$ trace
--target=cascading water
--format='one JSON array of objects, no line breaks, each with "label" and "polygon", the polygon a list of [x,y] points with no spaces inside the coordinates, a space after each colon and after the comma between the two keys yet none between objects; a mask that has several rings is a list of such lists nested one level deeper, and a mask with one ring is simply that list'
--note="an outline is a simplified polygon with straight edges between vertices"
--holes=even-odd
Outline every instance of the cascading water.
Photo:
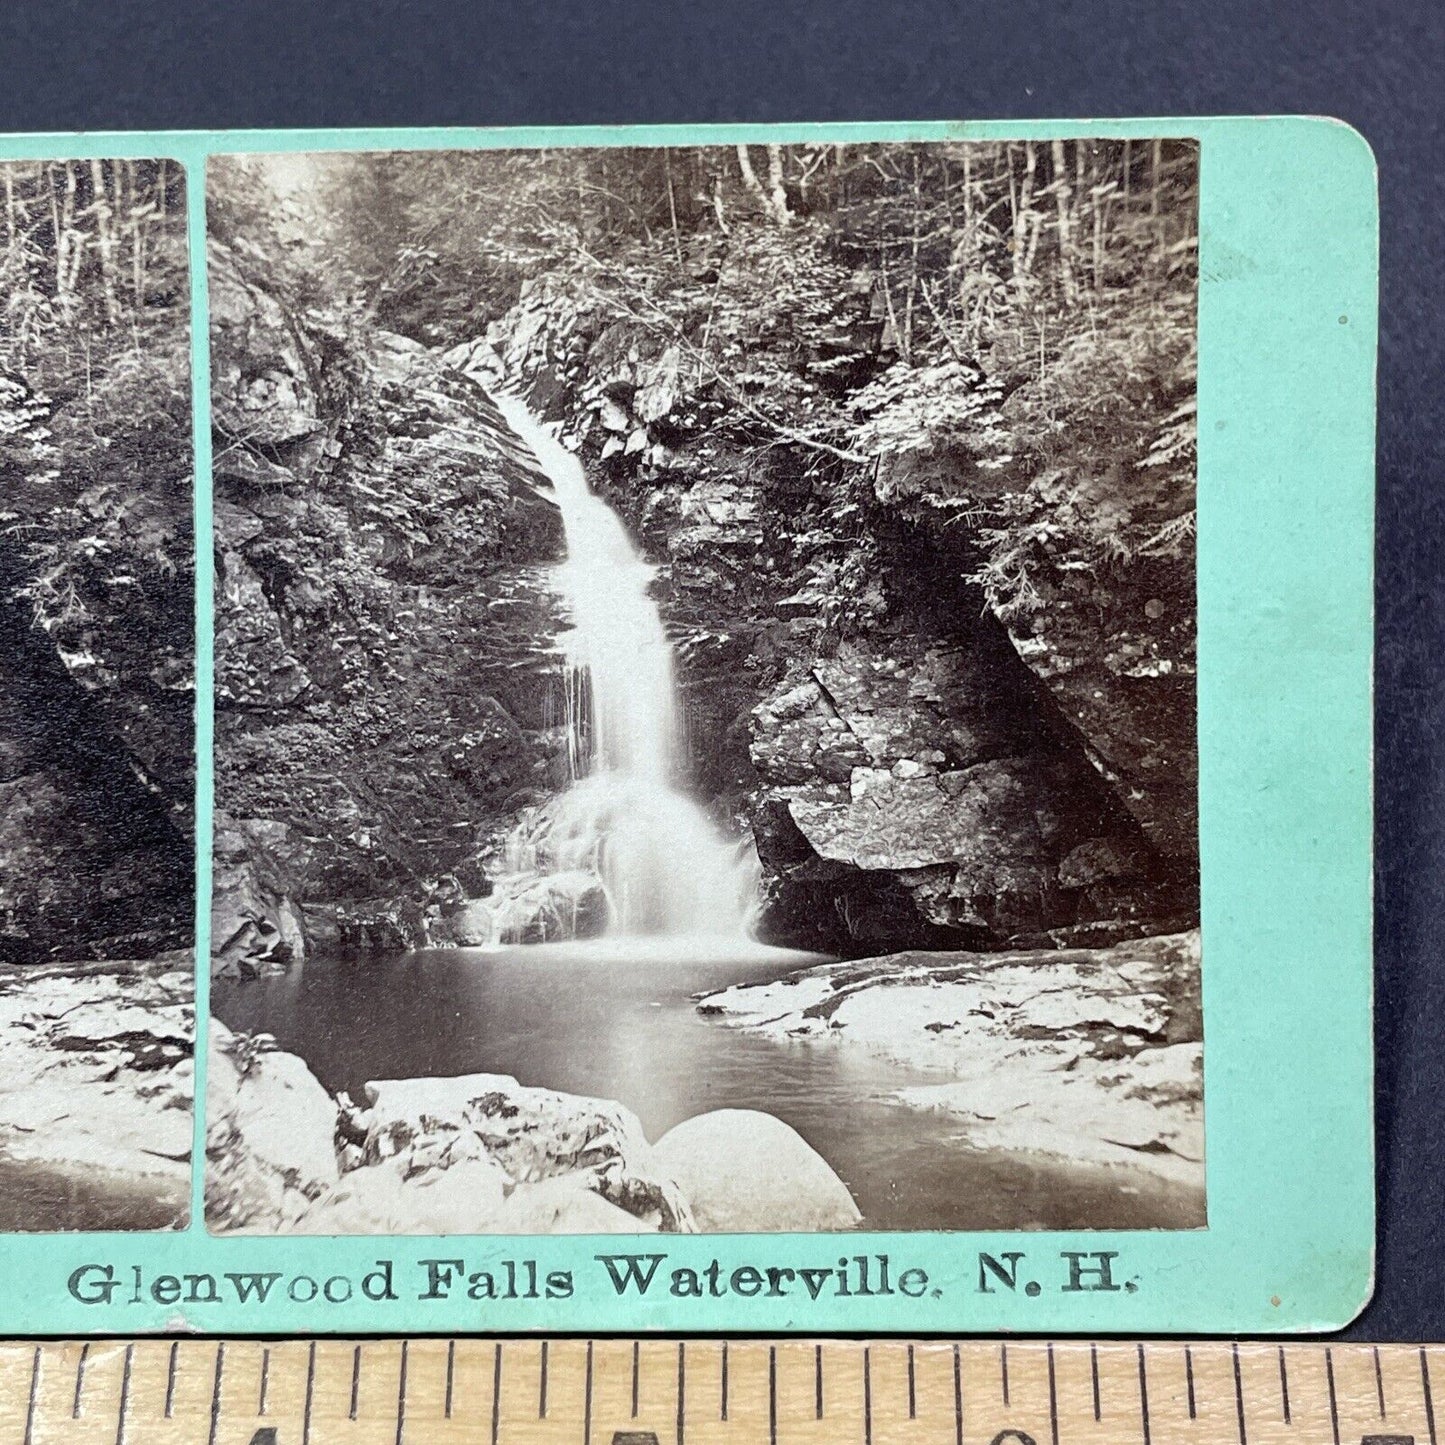
[{"label": "cascading water", "polygon": [[747,938],[758,889],[757,858],[750,844],[729,844],[700,806],[679,788],[685,769],[671,646],[650,590],[655,571],[636,550],[620,518],[591,490],[580,463],[516,397],[497,390],[491,397],[514,433],[530,448],[551,483],[563,524],[567,555],[555,573],[555,582],[572,626],[559,640],[566,660],[566,721],[573,785],[512,838],[512,863],[520,875],[547,873],[600,879],[608,904],[608,933],[618,936]]}]

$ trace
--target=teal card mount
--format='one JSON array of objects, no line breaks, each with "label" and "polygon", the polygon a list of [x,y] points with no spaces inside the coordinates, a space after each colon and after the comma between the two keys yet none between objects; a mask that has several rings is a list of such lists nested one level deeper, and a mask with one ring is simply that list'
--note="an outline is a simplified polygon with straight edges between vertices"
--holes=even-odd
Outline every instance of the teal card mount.
[{"label": "teal card mount", "polygon": [[1239,1332],[1323,1330],[1349,1321],[1372,1288],[1371,715],[1376,183],[1369,147],[1337,121],[1285,119],[8,137],[1,141],[0,660],[8,702],[0,721],[0,1224],[10,1332]]}]

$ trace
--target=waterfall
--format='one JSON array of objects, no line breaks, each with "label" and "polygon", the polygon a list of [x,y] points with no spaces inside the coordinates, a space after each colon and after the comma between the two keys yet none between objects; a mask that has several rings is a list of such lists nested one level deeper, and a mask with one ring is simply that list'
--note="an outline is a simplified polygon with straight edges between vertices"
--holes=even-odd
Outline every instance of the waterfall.
[{"label": "waterfall", "polygon": [[600,879],[608,904],[608,933],[618,936],[746,938],[756,899],[759,868],[751,843],[729,843],[700,806],[682,790],[686,766],[671,645],[650,588],[655,572],[633,544],[621,519],[591,490],[579,460],[514,396],[496,390],[491,398],[514,433],[530,448],[551,484],[563,525],[566,553],[554,576],[570,625],[558,640],[565,658],[566,727],[573,784],[513,837],[513,862],[520,874],[545,872]]}]

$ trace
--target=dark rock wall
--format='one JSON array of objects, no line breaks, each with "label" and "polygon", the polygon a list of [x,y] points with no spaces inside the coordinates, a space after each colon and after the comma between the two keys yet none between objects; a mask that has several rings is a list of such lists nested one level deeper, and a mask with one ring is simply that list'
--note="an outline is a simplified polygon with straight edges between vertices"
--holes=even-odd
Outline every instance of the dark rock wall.
[{"label": "dark rock wall", "polygon": [[488,832],[559,782],[566,752],[548,701],[553,694],[555,606],[540,568],[560,554],[559,518],[514,456],[484,393],[416,343],[373,330],[354,334],[355,317],[288,310],[223,247],[212,247],[211,266],[215,397],[217,871],[213,895],[213,932],[219,956],[229,964],[282,962],[314,938],[396,945],[417,941],[424,900],[482,886],[470,863]]},{"label": "dark rock wall", "polygon": [[12,598],[20,565],[11,554],[0,554],[0,807],[0,962],[26,964],[52,959],[148,957],[189,942],[193,932],[193,847],[190,832],[112,723],[111,709],[68,672],[51,640],[35,626],[30,605]]},{"label": "dark rock wall", "polygon": [[194,931],[194,585],[188,359],[183,316],[173,298],[122,364],[97,365],[92,392],[64,384],[45,395],[18,377],[0,376],[0,492],[6,500],[0,531],[0,961],[27,964],[56,959],[136,959],[191,945]]},{"label": "dark rock wall", "polygon": [[1178,565],[1143,561],[1122,582],[1093,579],[1025,629],[996,614],[970,577],[979,569],[978,537],[955,508],[941,515],[918,502],[931,486],[957,502],[1002,485],[960,458],[885,455],[850,486],[839,477],[852,465],[757,432],[726,398],[679,377],[679,354],[649,330],[597,314],[563,288],[538,282],[488,335],[512,374],[529,380],[532,405],[560,423],[587,458],[594,480],[659,565],[658,596],[678,648],[699,792],[756,835],[768,893],[762,929],[771,940],[857,954],[897,946],[996,946],[1007,941],[1103,940],[1192,923],[1197,908],[1192,595],[1179,596]]},{"label": "dark rock wall", "polygon": [[[852,955],[908,948],[1096,941],[1187,926],[1197,918],[1191,613],[1175,564],[1134,567],[1121,584],[1092,580],[1027,629],[993,609],[975,577],[981,548],[967,514],[919,504],[931,485],[957,499],[999,484],[963,458],[882,456],[870,468],[763,435],[651,328],[619,322],[556,285],[540,281],[487,334],[510,375],[583,456],[593,480],[658,566],[657,595],[677,647],[697,792],[728,828],[754,834],[765,875],[764,937]],[[221,246],[211,256],[216,433],[218,841],[216,941],[239,959],[282,960],[311,943],[397,946],[424,940],[436,906],[484,894],[497,838],[519,811],[566,782],[555,642],[558,620],[543,569],[561,553],[559,521],[469,370],[482,354],[466,345],[445,355],[336,313],[288,311]]]}]

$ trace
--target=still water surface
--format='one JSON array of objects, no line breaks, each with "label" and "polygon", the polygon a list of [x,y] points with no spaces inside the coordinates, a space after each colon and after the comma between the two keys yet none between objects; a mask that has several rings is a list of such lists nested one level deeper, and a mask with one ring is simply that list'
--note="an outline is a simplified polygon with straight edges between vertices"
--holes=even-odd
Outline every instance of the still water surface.
[{"label": "still water surface", "polygon": [[212,1010],[232,1030],[273,1033],[281,1048],[301,1055],[328,1090],[357,1092],[367,1080],[490,1072],[512,1075],[525,1085],[620,1101],[638,1115],[650,1140],[692,1115],[720,1108],[761,1109],[784,1119],[827,1159],[852,1191],[868,1227],[881,1230],[1189,1227],[1198,1201],[1185,1192],[1101,1168],[1066,1166],[965,1146],[949,1116],[902,1107],[889,1097],[904,1086],[938,1080],[938,1074],[896,1066],[831,1041],[779,1041],[753,1036],[695,1012],[693,994],[729,984],[772,980],[807,962],[808,956],[768,949],[721,957],[706,947],[682,958],[674,940],[664,956],[626,939],[497,949],[421,951],[396,957],[313,958],[281,975],[244,981],[217,980],[212,987]]}]

